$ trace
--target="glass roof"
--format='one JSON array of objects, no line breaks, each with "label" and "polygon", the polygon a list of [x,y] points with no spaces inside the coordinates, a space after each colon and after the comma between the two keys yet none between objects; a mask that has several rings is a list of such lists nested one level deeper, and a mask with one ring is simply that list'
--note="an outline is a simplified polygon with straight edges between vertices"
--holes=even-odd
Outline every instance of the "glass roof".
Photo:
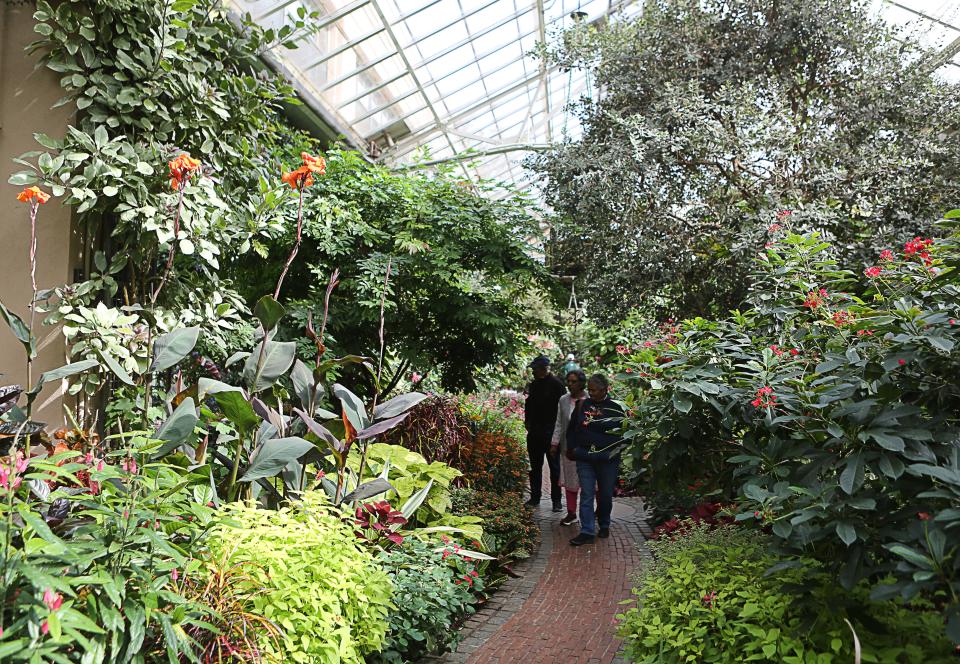
[{"label": "glass roof", "polygon": [[[379,160],[392,164],[449,159],[470,149],[476,156],[458,163],[468,180],[494,179],[526,188],[530,181],[520,162],[529,153],[518,146],[542,146],[564,137],[576,138],[581,130],[574,115],[567,112],[568,103],[597,93],[587,73],[546,67],[531,55],[536,43],[579,21],[602,21],[609,15],[631,16],[641,11],[642,0],[227,0],[234,9],[251,15],[261,26],[277,29],[296,20],[299,11],[318,11],[321,15],[319,29],[301,40],[299,49],[276,49],[274,54],[315,104],[336,120],[352,144],[363,146]],[[893,24],[904,26],[924,44],[941,48],[950,56],[937,71],[946,78],[960,81],[960,27],[959,0],[874,0],[876,9]]]}]

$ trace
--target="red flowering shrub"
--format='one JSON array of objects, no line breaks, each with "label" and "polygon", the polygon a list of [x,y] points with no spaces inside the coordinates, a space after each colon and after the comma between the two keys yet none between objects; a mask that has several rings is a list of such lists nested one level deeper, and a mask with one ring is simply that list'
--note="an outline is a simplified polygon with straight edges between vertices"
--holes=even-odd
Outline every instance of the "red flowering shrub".
[{"label": "red flowering shrub", "polygon": [[[960,232],[938,242],[915,237],[897,254],[889,250],[879,255],[882,279],[838,267],[830,246],[815,234],[786,236],[778,248],[759,257],[749,309],[719,321],[685,320],[675,343],[661,349],[659,355],[675,358],[667,364],[641,353],[629,358],[635,372],[620,377],[633,390],[628,397],[627,438],[635,442],[627,457],[641,462],[653,490],[675,491],[695,477],[711,476],[717,502],[738,504],[737,520],[763,523],[781,550],[816,557],[848,589],[863,580],[875,586],[875,597],[960,597],[960,476],[957,472],[956,443],[960,434],[960,394],[955,376],[960,375],[960,330],[952,322],[960,318]],[[960,600],[942,604],[950,636],[960,642]],[[680,523],[667,520],[659,532],[676,530]],[[957,227],[958,209],[943,226]],[[804,349],[798,354],[778,352],[791,347]]]}]

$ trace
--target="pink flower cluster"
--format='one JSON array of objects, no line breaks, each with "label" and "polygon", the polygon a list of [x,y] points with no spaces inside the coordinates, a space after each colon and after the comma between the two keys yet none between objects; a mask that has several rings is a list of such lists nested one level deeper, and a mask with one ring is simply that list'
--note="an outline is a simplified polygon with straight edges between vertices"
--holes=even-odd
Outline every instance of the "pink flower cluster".
[{"label": "pink flower cluster", "polygon": [[18,452],[11,473],[11,468],[6,464],[0,464],[0,487],[7,491],[16,491],[21,484],[23,474],[26,470],[29,464],[29,460],[25,458],[21,452]]}]

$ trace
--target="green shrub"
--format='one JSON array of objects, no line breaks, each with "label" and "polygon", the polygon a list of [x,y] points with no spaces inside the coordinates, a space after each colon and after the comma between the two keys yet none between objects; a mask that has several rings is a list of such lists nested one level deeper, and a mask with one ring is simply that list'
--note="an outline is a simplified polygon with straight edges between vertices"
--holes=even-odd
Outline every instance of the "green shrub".
[{"label": "green shrub", "polygon": [[657,559],[642,572],[635,593],[639,605],[621,616],[620,634],[626,641],[626,653],[631,660],[640,663],[774,661],[790,664],[853,662],[853,636],[844,619],[851,622],[863,647],[861,662],[924,664],[948,660],[954,647],[942,634],[941,616],[920,603],[907,606],[895,601],[870,602],[866,583],[847,594],[813,561],[804,559],[788,563],[769,552],[768,537],[755,531],[730,526],[711,529],[688,521],[684,530],[675,537],[649,543]]},{"label": "green shrub", "polygon": [[[960,425],[960,392],[956,378],[960,371],[960,230],[960,211],[952,211],[937,231],[949,235],[939,240],[919,238],[882,252],[870,268],[842,269],[837,260],[840,251],[815,232],[792,233],[779,224],[771,224],[769,248],[758,258],[750,309],[713,322],[697,318],[669,326],[660,337],[623,352],[621,382],[631,387],[625,436],[633,441],[630,457],[649,467],[652,488],[671,491],[702,477],[723,502],[739,502],[738,520],[754,521],[756,512],[785,552],[813,557],[833,570],[847,590],[866,579],[877,584],[872,598],[950,597],[942,606],[949,635],[960,644],[960,470],[956,454]],[[895,583],[879,583],[890,573]]]},{"label": "green shrub", "polygon": [[278,647],[269,639],[262,639],[260,645],[267,652],[286,662],[320,663],[325,662],[361,663],[365,655],[381,649],[387,629],[387,615],[390,608],[391,583],[388,577],[359,546],[351,526],[343,521],[322,492],[305,492],[302,504],[277,511],[267,511],[237,503],[227,506],[225,522],[218,526],[212,538],[217,553],[225,553],[230,564],[249,564],[247,571],[263,590],[251,599],[253,610],[277,624],[285,632]]},{"label": "green shrub", "polygon": [[489,548],[503,561],[512,558],[527,558],[539,545],[539,530],[533,520],[531,512],[523,506],[523,499],[519,493],[496,493],[476,491],[468,489],[457,489],[452,492],[454,514],[471,515],[481,518],[485,537],[491,544]]},{"label": "green shrub", "polygon": [[475,593],[483,591],[483,581],[470,562],[456,556],[437,551],[435,545],[410,538],[401,547],[379,553],[378,560],[393,580],[395,608],[389,614],[390,627],[381,652],[368,658],[370,662],[398,662],[413,661],[425,655],[441,653],[457,644],[461,635],[455,628],[462,616],[474,613]]},{"label": "green shrub", "polygon": [[[194,648],[184,634],[201,629],[211,618],[209,609],[185,596],[182,579],[193,574],[204,549],[205,527],[213,511],[192,500],[179,469],[155,462],[145,470],[131,466],[132,457],[112,455],[105,459],[61,449],[50,458],[32,457],[15,465],[13,476],[0,483],[0,565],[4,577],[0,607],[0,662],[49,662],[118,663],[186,659]],[[10,462],[4,459],[1,470],[8,471]]]}]

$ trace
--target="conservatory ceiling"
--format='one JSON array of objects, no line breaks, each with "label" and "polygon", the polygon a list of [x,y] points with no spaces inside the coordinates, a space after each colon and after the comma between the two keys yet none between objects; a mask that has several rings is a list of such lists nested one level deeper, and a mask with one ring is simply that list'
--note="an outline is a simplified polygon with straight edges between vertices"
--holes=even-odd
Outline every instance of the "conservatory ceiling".
[{"label": "conservatory ceiling", "polygon": [[[579,134],[580,127],[566,105],[582,96],[598,94],[586,73],[548,68],[531,55],[536,44],[579,21],[600,22],[611,16],[631,16],[641,12],[642,0],[227,0],[236,11],[249,14],[264,27],[279,28],[294,21],[300,10],[321,12],[319,29],[302,40],[297,50],[279,48],[269,55],[294,79],[300,92],[355,146],[365,149],[374,158],[397,167],[416,161],[423,163],[452,162],[470,179],[503,181],[524,190],[531,186],[530,174],[524,171],[522,160],[532,149]],[[942,62],[933,63],[942,77],[960,81],[960,0],[875,0],[876,9],[893,24],[903,26],[926,44],[942,49]]]}]

